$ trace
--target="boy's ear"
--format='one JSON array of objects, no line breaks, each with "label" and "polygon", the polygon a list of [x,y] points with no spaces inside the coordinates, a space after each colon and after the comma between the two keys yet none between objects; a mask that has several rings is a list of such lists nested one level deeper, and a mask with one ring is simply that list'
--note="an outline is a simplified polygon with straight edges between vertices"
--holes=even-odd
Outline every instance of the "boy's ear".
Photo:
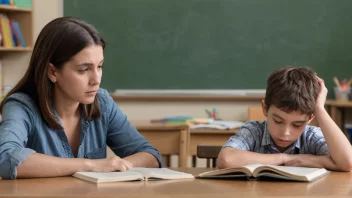
[{"label": "boy's ear", "polygon": [[57,68],[51,63],[49,63],[48,66],[48,74],[47,74],[49,79],[50,79],[51,82],[56,83],[57,79]]},{"label": "boy's ear", "polygon": [[316,117],[314,116],[316,115],[312,114],[311,113],[310,118],[307,123],[308,124]]},{"label": "boy's ear", "polygon": [[262,108],[263,113],[266,118],[267,116],[267,111],[266,106],[264,100],[261,100]]}]

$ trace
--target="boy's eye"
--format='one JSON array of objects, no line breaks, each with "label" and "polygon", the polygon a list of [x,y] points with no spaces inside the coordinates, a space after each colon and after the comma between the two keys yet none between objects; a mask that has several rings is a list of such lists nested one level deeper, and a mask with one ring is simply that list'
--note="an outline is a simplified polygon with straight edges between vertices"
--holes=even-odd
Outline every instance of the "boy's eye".
[{"label": "boy's eye", "polygon": [[294,125],[296,124],[292,125],[297,128],[301,127],[303,125]]},{"label": "boy's eye", "polygon": [[278,124],[282,123],[282,121],[278,121],[274,119],[274,122]]}]

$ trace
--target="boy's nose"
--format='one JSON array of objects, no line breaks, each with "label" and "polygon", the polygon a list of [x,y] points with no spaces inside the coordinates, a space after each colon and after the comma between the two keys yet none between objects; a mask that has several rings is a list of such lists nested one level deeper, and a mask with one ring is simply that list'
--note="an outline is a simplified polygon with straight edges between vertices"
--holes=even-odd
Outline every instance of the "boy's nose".
[{"label": "boy's nose", "polygon": [[283,131],[283,136],[286,137],[290,136],[290,131],[289,127],[285,127],[285,129]]}]

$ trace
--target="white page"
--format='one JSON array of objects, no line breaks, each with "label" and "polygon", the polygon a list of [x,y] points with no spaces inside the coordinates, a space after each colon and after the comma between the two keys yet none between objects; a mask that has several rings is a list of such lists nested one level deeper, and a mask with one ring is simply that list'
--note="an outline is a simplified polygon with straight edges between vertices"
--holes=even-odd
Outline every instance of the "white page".
[{"label": "white page", "polygon": [[189,178],[193,178],[195,177],[191,174],[186,173],[177,171],[171,170],[167,168],[133,168],[129,171],[134,171],[142,174],[146,176],[147,177],[155,177],[165,179]]},{"label": "white page", "polygon": [[129,177],[135,175],[136,175],[140,176],[141,174],[137,172],[134,172],[127,171],[123,172],[78,172],[75,174],[79,174],[87,176],[92,178],[101,179],[118,178],[125,177]]},{"label": "white page", "polygon": [[253,173],[253,171],[257,168],[261,166],[263,166],[263,164],[251,164],[243,166],[247,168]]},{"label": "white page", "polygon": [[281,166],[267,165],[276,169],[283,171],[281,172],[286,172],[293,175],[306,176],[313,173],[321,170],[321,168],[316,168],[300,167],[285,166]]}]

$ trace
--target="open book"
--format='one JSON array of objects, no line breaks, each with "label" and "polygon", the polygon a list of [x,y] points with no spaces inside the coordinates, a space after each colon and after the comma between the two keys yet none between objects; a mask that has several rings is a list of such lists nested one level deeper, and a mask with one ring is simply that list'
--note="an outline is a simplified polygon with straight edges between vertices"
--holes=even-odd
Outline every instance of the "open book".
[{"label": "open book", "polygon": [[73,176],[77,178],[81,179],[95,183],[113,182],[124,181],[146,180],[163,179],[193,179],[194,177],[193,175],[186,173],[175,171],[165,168],[134,168],[124,172],[76,172]]},{"label": "open book", "polygon": [[260,177],[269,177],[279,179],[289,180],[296,181],[313,181],[318,179],[326,175],[330,172],[323,168],[310,168],[302,167],[280,166],[270,165],[254,164],[243,166],[242,167],[221,169],[216,170],[202,173],[197,176],[197,178],[229,178],[246,177],[254,180]]}]

